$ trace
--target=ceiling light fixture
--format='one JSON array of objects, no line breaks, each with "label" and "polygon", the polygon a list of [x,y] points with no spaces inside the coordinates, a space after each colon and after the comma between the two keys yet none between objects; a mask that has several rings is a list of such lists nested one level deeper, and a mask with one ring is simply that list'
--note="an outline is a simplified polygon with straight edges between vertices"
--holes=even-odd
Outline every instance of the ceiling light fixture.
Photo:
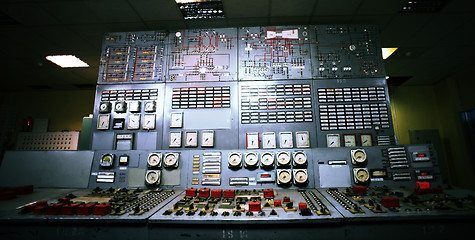
[{"label": "ceiling light fixture", "polygon": [[175,0],[185,20],[200,19],[220,18],[224,18],[224,12],[223,5],[221,0]]},{"label": "ceiling light fixture", "polygon": [[399,48],[382,48],[382,55],[383,59],[386,59],[398,49]]},{"label": "ceiling light fixture", "polygon": [[89,65],[77,57],[73,55],[53,55],[49,56],[46,56],[46,59],[54,63],[63,68],[85,67],[89,67]]}]

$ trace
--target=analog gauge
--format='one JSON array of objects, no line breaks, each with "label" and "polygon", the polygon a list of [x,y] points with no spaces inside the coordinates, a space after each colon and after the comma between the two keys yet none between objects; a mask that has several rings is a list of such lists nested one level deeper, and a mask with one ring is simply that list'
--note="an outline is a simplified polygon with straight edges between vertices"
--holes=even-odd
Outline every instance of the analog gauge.
[{"label": "analog gauge", "polygon": [[308,181],[308,174],[306,169],[295,169],[294,168],[293,173],[294,184],[306,184]]},{"label": "analog gauge", "polygon": [[229,153],[228,158],[228,167],[231,168],[240,168],[242,165],[242,155],[241,153],[233,152],[234,153]]},{"label": "analog gauge", "polygon": [[249,149],[259,149],[259,133],[246,133],[246,148]]},{"label": "analog gauge", "polygon": [[369,179],[369,173],[367,169],[365,168],[355,168],[354,170],[353,168],[354,175],[354,179],[355,183],[364,183],[368,181]]},{"label": "analog gauge", "polygon": [[179,153],[166,153],[164,156],[164,166],[167,167],[174,167],[174,168],[178,167],[179,163]]},{"label": "analog gauge", "polygon": [[373,146],[372,139],[372,135],[370,134],[361,134],[360,137],[361,142],[361,146]]},{"label": "analog gauge", "polygon": [[101,102],[99,106],[99,112],[102,113],[110,113],[111,111],[111,103],[109,102]]},{"label": "analog gauge", "polygon": [[177,131],[179,132],[170,132],[169,145],[169,147],[181,147],[181,142],[182,135],[181,131]]},{"label": "analog gauge", "polygon": [[285,169],[283,170],[277,170],[277,184],[280,185],[286,185],[291,183],[291,179],[292,179],[290,170]]},{"label": "analog gauge", "polygon": [[300,166],[305,166],[307,163],[307,156],[305,152],[301,151],[295,151],[297,152],[293,152],[293,164],[295,167]]},{"label": "analog gauge", "polygon": [[156,108],[155,105],[156,107],[156,103],[153,99],[152,101],[146,101],[144,105],[144,111],[147,112],[155,112]]},{"label": "analog gauge", "polygon": [[328,134],[326,135],[327,139],[327,147],[340,147],[340,135],[338,134]]},{"label": "analog gauge", "polygon": [[136,130],[140,128],[140,122],[141,114],[130,114],[128,118],[128,122],[127,129],[130,130]]},{"label": "analog gauge", "polygon": [[254,152],[250,152],[245,154],[244,165],[244,167],[249,168],[253,168],[257,167],[258,163],[258,154]]},{"label": "analog gauge", "polygon": [[307,131],[304,131],[300,132],[296,132],[296,144],[297,148],[308,148],[310,147],[309,132]]},{"label": "analog gauge", "polygon": [[100,161],[100,166],[104,168],[112,168],[114,163],[114,159],[115,155],[114,154],[106,153],[108,154],[103,154]]},{"label": "analog gauge", "polygon": [[144,114],[143,123],[142,129],[143,128],[145,130],[151,130],[155,129],[156,118],[155,114]]},{"label": "analog gauge", "polygon": [[280,132],[279,134],[280,140],[280,148],[293,148],[293,141],[292,132]]},{"label": "analog gauge", "polygon": [[186,132],[185,133],[185,147],[197,147],[198,145],[198,132],[196,131],[188,131]]},{"label": "analog gauge", "polygon": [[110,119],[110,115],[99,115],[98,118],[97,129],[100,130],[107,130],[109,129]]},{"label": "analog gauge", "polygon": [[132,112],[140,112],[141,108],[140,109],[141,105],[141,102],[139,101],[131,101],[128,103],[129,109],[129,111]]},{"label": "analog gauge", "polygon": [[159,185],[160,183],[161,171],[159,170],[148,170],[146,173],[145,180],[148,185]]},{"label": "analog gauge", "polygon": [[170,128],[182,128],[183,126],[183,113],[181,112],[177,113],[171,113],[170,122]]},{"label": "analog gauge", "polygon": [[356,145],[356,135],[352,134],[345,134],[344,137],[344,146],[347,147],[355,147]]},{"label": "analog gauge", "polygon": [[160,153],[153,153],[149,154],[147,161],[149,167],[161,167],[162,163],[162,154]]},{"label": "analog gauge", "polygon": [[214,131],[212,130],[201,131],[201,147],[214,147]]},{"label": "analog gauge", "polygon": [[263,133],[262,134],[262,145],[264,149],[272,149],[276,148],[276,142],[275,133],[273,132],[265,132]]},{"label": "analog gauge", "polygon": [[261,154],[261,162],[260,160],[261,166],[262,168],[266,168],[273,167],[274,165],[274,154],[271,152],[264,152],[262,153]]},{"label": "analog gauge", "polygon": [[357,164],[358,165],[366,163],[367,157],[366,153],[364,149],[355,149],[357,150],[352,150],[350,151],[352,162],[353,164]]},{"label": "analog gauge", "polygon": [[114,110],[115,108],[115,112],[120,113],[122,113],[126,112],[127,106],[126,102],[122,101],[118,101],[120,102],[116,102],[115,106]]},{"label": "analog gauge", "polygon": [[290,165],[291,157],[290,152],[284,151],[280,151],[282,152],[277,152],[276,156],[277,158],[277,166],[280,167],[284,166],[288,166]]}]

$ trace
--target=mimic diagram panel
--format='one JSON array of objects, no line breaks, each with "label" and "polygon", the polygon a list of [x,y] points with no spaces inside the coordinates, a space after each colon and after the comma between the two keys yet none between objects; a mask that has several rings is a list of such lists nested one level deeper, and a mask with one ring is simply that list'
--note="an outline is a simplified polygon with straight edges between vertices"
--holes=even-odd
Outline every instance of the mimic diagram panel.
[{"label": "mimic diagram panel", "polygon": [[311,59],[310,55],[312,39],[308,27],[297,26],[293,27],[290,26],[286,27],[257,27],[239,28],[238,34],[239,46],[239,80],[267,80],[290,79],[312,79],[312,74]]},{"label": "mimic diagram panel", "polygon": [[233,81],[237,80],[237,41],[236,37],[237,33],[237,29],[233,28],[227,29],[201,29],[179,30],[170,35],[168,48],[168,58],[169,62],[167,70],[167,82],[186,82],[209,81]]},{"label": "mimic diagram panel", "polygon": [[314,79],[341,78],[350,78],[385,77],[385,73],[382,58],[380,41],[379,36],[379,30],[376,26],[360,25],[326,25],[324,26],[313,26],[311,33],[314,34],[314,44],[311,44],[311,49],[313,76]]},{"label": "mimic diagram panel", "polygon": [[272,80],[363,78],[385,78],[385,73],[382,59],[378,28],[372,25],[301,25],[297,26],[273,26],[230,28],[191,29],[181,30],[110,33],[106,34],[103,41],[98,83],[108,84],[159,82],[194,82],[227,81]]},{"label": "mimic diagram panel", "polygon": [[166,51],[167,33],[159,31],[148,31],[144,32],[110,33],[105,35],[103,42],[103,47],[100,61],[98,83],[104,83],[115,84],[127,82],[141,83],[152,82],[159,82],[164,80],[164,70],[166,66],[166,60],[165,55]]}]

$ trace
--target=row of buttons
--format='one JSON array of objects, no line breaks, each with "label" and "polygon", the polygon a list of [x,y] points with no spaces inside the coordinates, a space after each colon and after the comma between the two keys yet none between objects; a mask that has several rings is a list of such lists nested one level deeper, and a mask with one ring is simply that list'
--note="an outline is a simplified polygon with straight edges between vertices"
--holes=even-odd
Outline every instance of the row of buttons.
[{"label": "row of buttons", "polygon": [[243,112],[241,115],[241,123],[244,124],[270,123],[283,123],[306,122],[313,122],[313,115],[312,111],[279,111],[277,112]]},{"label": "row of buttons", "polygon": [[318,89],[318,98],[319,102],[347,102],[368,101],[386,101],[386,96],[385,92],[384,87],[365,87],[363,88],[322,88]]},{"label": "row of buttons", "polygon": [[379,126],[380,124],[382,128],[390,128],[388,109],[386,104],[349,104],[345,105],[321,105],[319,110],[320,118],[321,130],[333,130],[370,129],[374,126]]},{"label": "row of buttons", "polygon": [[180,109],[193,108],[230,108],[230,86],[225,86],[223,87],[199,87],[173,88],[172,103],[172,108],[175,109],[182,108]]},{"label": "row of buttons", "polygon": [[158,98],[158,90],[156,89],[136,89],[134,90],[103,90],[102,93],[101,97],[101,101],[106,101],[127,100],[154,100]]},{"label": "row of buttons", "polygon": [[241,97],[267,96],[273,96],[296,95],[311,95],[311,89],[310,84],[288,84],[284,85],[283,84],[279,85],[275,85],[255,86],[241,86]]},{"label": "row of buttons", "polygon": [[246,98],[241,100],[241,110],[265,110],[270,109],[268,110],[279,109],[287,109],[312,108],[312,104],[311,97],[306,97],[302,98],[270,98],[248,99]]}]

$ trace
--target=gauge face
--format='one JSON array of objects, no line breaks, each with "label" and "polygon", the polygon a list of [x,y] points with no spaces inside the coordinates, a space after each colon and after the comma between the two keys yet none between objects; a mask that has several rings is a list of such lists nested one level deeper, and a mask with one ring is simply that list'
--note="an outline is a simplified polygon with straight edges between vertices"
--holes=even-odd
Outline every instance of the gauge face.
[{"label": "gauge face", "polygon": [[291,181],[291,175],[290,170],[277,170],[278,179],[277,183],[280,184],[289,184]]},{"label": "gauge face", "polygon": [[107,168],[111,168],[113,166],[114,160],[114,155],[112,154],[104,154],[101,159],[100,162],[101,167]]},{"label": "gauge face", "polygon": [[294,152],[293,154],[294,166],[301,166],[306,164],[307,162],[307,157],[305,152]]},{"label": "gauge face", "polygon": [[280,141],[280,148],[293,148],[293,141],[292,132],[281,132],[279,133]]},{"label": "gauge face", "polygon": [[242,167],[242,155],[243,154],[234,152],[235,153],[229,153],[228,158],[228,166],[232,168]]},{"label": "gauge face", "polygon": [[348,135],[344,135],[344,146],[347,147],[355,147],[356,145],[356,135],[352,134],[346,134]]},{"label": "gauge face", "polygon": [[145,130],[151,130],[155,129],[155,123],[156,121],[155,114],[145,114],[144,116],[143,123],[143,127],[141,127]]},{"label": "gauge face", "polygon": [[186,132],[185,133],[185,147],[197,147],[198,143],[198,132],[196,131],[188,131]]},{"label": "gauge face", "polygon": [[181,131],[177,131],[179,132],[170,132],[169,147],[181,147],[181,142],[182,135]]},{"label": "gauge face", "polygon": [[123,113],[126,112],[126,102],[120,101],[122,102],[117,102],[115,105],[115,112],[119,113]]},{"label": "gauge face", "polygon": [[295,184],[302,184],[307,183],[308,179],[308,175],[307,170],[303,169],[301,169],[295,170],[294,168],[293,172],[294,180]]},{"label": "gauge face", "polygon": [[274,154],[270,152],[265,152],[261,154],[261,166],[264,167],[272,167],[274,164]]},{"label": "gauge face", "polygon": [[370,134],[361,134],[360,137],[361,142],[361,146],[373,146],[372,139],[372,135]]},{"label": "gauge face", "polygon": [[146,103],[145,101],[144,110],[146,112],[154,112],[156,109],[155,105],[155,101],[147,101]]},{"label": "gauge face", "polygon": [[101,102],[99,108],[99,112],[102,113],[110,113],[111,111],[111,103],[109,102]]},{"label": "gauge face", "polygon": [[291,156],[289,152],[283,151],[282,152],[278,152],[276,155],[277,159],[277,165],[280,166],[287,166],[289,165],[291,160]]},{"label": "gauge face", "polygon": [[140,120],[141,114],[130,114],[128,120],[128,122],[127,129],[132,130],[136,130],[140,128]]},{"label": "gauge face", "polygon": [[369,179],[369,173],[367,169],[365,168],[357,168],[353,170],[354,172],[355,183],[364,183],[368,181]]},{"label": "gauge face", "polygon": [[362,164],[366,162],[367,158],[367,156],[364,149],[357,149],[355,150],[351,150],[351,155],[353,164]]},{"label": "gauge face", "polygon": [[110,115],[99,115],[98,119],[97,128],[99,130],[108,130],[109,128],[110,119]]},{"label": "gauge face", "polygon": [[158,185],[160,182],[160,178],[161,172],[158,170],[151,170],[147,171],[145,178],[147,184],[152,185]]},{"label": "gauge face", "polygon": [[162,154],[160,153],[151,153],[148,158],[147,161],[148,165],[152,167],[161,167],[162,159]]},{"label": "gauge face", "polygon": [[249,153],[246,153],[244,163],[245,163],[245,167],[256,167],[258,163],[258,154],[253,152]]},{"label": "gauge face", "polygon": [[140,112],[141,102],[137,101],[130,101],[128,104],[129,108],[129,111],[132,112]]},{"label": "gauge face", "polygon": [[265,132],[263,133],[262,134],[262,145],[264,149],[272,149],[276,148],[276,142],[275,133],[273,132]]},{"label": "gauge face", "polygon": [[305,131],[301,132],[296,132],[296,144],[297,148],[308,148],[310,147],[309,132]]},{"label": "gauge face", "polygon": [[178,162],[179,156],[178,158],[178,153],[166,153],[164,159],[165,168],[166,167],[178,167]]},{"label": "gauge face", "polygon": [[170,128],[182,128],[183,126],[183,113],[181,112],[177,113],[171,113],[170,122]]},{"label": "gauge face", "polygon": [[340,135],[338,134],[327,134],[327,147],[340,147]]},{"label": "gauge face", "polygon": [[214,131],[212,130],[208,130],[206,131],[202,131],[201,136],[201,147],[214,147]]},{"label": "gauge face", "polygon": [[259,149],[259,133],[246,133],[246,148],[249,149]]}]

